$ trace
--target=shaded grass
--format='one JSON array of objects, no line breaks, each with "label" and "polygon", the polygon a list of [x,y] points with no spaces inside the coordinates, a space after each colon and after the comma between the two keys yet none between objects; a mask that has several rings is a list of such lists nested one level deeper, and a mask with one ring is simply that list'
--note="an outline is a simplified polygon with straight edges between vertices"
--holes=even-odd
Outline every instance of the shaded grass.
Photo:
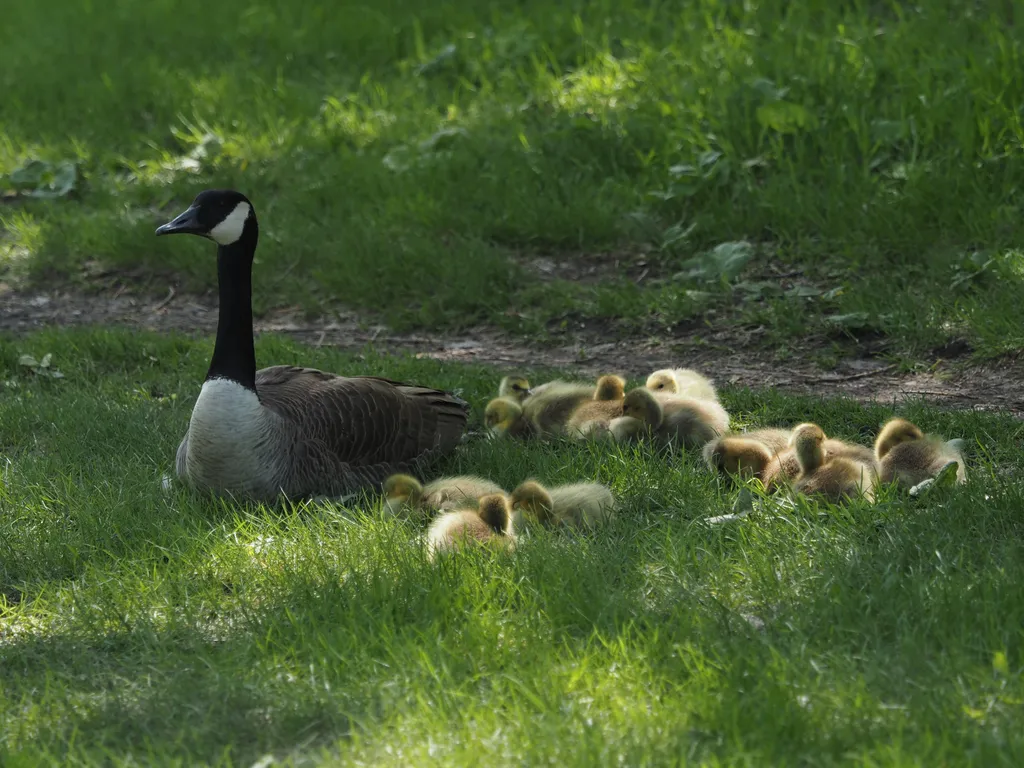
[{"label": "shaded grass", "polygon": [[[43,332],[0,345],[0,454],[6,457],[0,489],[0,751],[4,765],[169,763],[249,765],[266,753],[294,761],[375,764],[674,764],[684,759],[721,764],[1019,764],[1020,756],[1022,573],[1019,421],[991,414],[942,412],[911,404],[900,410],[927,429],[966,439],[972,451],[969,484],[916,503],[887,492],[878,504],[836,509],[801,503],[730,525],[706,526],[701,518],[729,511],[734,494],[701,470],[694,456],[660,457],[640,450],[609,453],[587,445],[524,445],[473,439],[445,469],[483,473],[509,487],[530,474],[554,483],[591,477],[611,485],[623,504],[618,521],[594,538],[536,534],[510,558],[468,556],[431,568],[415,543],[417,526],[381,517],[376,505],[307,504],[277,509],[201,500],[178,487],[160,489],[206,365],[210,342],[107,331]],[[257,342],[260,359],[379,374],[457,388],[474,404],[474,429],[499,372],[374,354],[344,356],[263,337]],[[867,441],[891,411],[844,401],[725,389],[724,401],[740,425],[816,420],[833,435]],[[48,353],[66,379],[37,379],[16,364],[18,355]]]},{"label": "shaded grass", "polygon": [[[239,186],[252,196],[264,224],[256,282],[258,308],[297,302],[314,312],[339,303],[381,314],[396,326],[457,327],[484,321],[522,332],[557,331],[567,319],[609,320],[622,331],[674,329],[702,319],[766,326],[770,345],[821,332],[888,336],[892,352],[917,355],[957,338],[988,355],[1021,348],[1020,220],[1022,52],[1013,3],[720,2],[467,2],[316,5],[273,2],[92,3],[63,0],[54,8],[24,2],[9,10],[0,37],[0,174],[33,157],[80,162],[83,180],[72,199],[6,207],[0,264],[8,280],[86,279],[99,270],[139,266],[157,284],[169,270],[194,287],[211,286],[215,272],[203,243],[157,242],[151,230],[206,185]],[[754,262],[732,283],[675,278],[688,259],[719,243],[744,239],[760,245]],[[581,261],[622,257],[597,286],[546,280],[524,264],[537,253]],[[767,266],[803,273],[801,294],[786,293]],[[636,287],[622,268],[642,261],[649,277]]]}]

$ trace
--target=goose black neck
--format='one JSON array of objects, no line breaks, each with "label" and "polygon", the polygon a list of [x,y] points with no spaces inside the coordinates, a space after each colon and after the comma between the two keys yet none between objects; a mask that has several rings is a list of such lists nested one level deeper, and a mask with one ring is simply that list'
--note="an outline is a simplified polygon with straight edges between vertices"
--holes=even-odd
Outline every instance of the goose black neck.
[{"label": "goose black neck", "polygon": [[251,275],[255,243],[244,237],[235,243],[218,247],[218,259],[219,316],[215,346],[206,379],[226,379],[238,383],[254,392],[256,368],[251,300]]}]

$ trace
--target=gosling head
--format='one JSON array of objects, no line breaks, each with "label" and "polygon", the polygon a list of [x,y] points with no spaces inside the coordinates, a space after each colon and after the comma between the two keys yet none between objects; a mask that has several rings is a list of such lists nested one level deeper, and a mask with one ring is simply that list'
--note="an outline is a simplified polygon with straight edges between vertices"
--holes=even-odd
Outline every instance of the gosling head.
[{"label": "gosling head", "polygon": [[484,418],[485,425],[493,434],[502,435],[509,431],[522,417],[522,409],[518,402],[507,398],[498,398],[489,402],[485,409]]},{"label": "gosling head", "polygon": [[508,535],[512,533],[512,516],[508,498],[503,494],[497,493],[481,497],[478,502],[478,515],[497,535]]},{"label": "gosling head", "polygon": [[655,397],[652,391],[646,388],[635,388],[625,395],[623,402],[623,416],[631,417],[653,428],[659,427],[663,419],[663,410],[661,405]]},{"label": "gosling head", "polygon": [[924,437],[923,431],[910,421],[900,418],[895,418],[886,423],[878,435],[875,442],[875,449],[876,457],[880,460],[898,444],[918,440]]},{"label": "gosling head", "polygon": [[415,478],[409,475],[401,474],[393,474],[386,479],[383,486],[383,492],[388,501],[395,502],[417,504],[422,494],[423,488],[421,483]]},{"label": "gosling head", "polygon": [[258,225],[252,205],[244,195],[234,190],[206,190],[197,195],[190,206],[172,221],[159,227],[156,231],[156,235],[191,234],[207,238],[222,246],[229,246],[242,241],[255,245],[258,235]]},{"label": "gosling head", "polygon": [[620,400],[624,397],[626,380],[616,375],[603,375],[597,381],[594,396],[594,400],[605,401],[611,401]]},{"label": "gosling head", "polygon": [[521,403],[532,394],[531,388],[527,378],[520,375],[510,375],[503,378],[500,383],[499,390],[499,397],[511,399]]},{"label": "gosling head", "polygon": [[674,394],[678,393],[678,383],[672,371],[668,369],[653,372],[646,381],[646,388],[654,392],[670,394]]},{"label": "gosling head", "polygon": [[805,423],[797,426],[793,431],[789,443],[794,449],[799,463],[803,472],[812,472],[824,463],[824,443],[826,436],[822,429],[817,425],[812,423]]},{"label": "gosling head", "polygon": [[526,480],[514,489],[509,499],[512,509],[531,515],[541,522],[545,522],[550,519],[553,511],[553,501],[548,491],[539,483],[533,480]]}]

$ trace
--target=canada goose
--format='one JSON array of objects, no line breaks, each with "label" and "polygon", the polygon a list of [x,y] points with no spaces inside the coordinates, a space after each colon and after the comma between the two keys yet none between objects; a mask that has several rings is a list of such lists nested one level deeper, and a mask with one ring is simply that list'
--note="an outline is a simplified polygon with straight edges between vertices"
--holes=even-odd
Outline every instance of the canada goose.
[{"label": "canada goose", "polygon": [[447,512],[435,519],[426,534],[427,558],[432,561],[440,554],[453,551],[469,543],[485,544],[502,548],[509,548],[515,545],[516,536],[509,499],[503,494],[497,493],[481,497],[476,508]]},{"label": "canada goose", "polygon": [[505,377],[500,381],[498,396],[502,398],[510,399],[520,403],[527,399],[532,394],[529,381],[524,376],[518,375],[510,375]]},{"label": "canada goose", "polygon": [[956,483],[966,482],[966,470],[959,440],[944,441],[939,437],[925,434],[913,423],[898,417],[886,423],[875,440],[875,454],[880,466],[880,480],[884,483],[897,482],[909,489],[928,479],[936,476],[947,464],[956,463]]},{"label": "canada goose", "polygon": [[729,475],[737,475],[757,477],[763,480],[762,473],[773,457],[787,449],[791,434],[791,430],[769,428],[739,433],[728,433],[706,444],[702,451],[703,459],[710,469]]},{"label": "canada goose", "polygon": [[426,460],[451,452],[458,445],[466,424],[468,406],[462,400],[439,390],[373,377],[346,377],[309,368],[277,366],[256,370],[251,303],[251,272],[258,239],[258,222],[251,202],[243,195],[233,190],[208,190],[200,193],[185,212],[156,230],[156,235],[193,234],[213,240],[217,245],[219,312],[217,335],[210,366],[176,457],[177,474],[198,487],[268,500],[278,496],[341,495],[379,485],[391,472],[415,469]]},{"label": "canada goose", "polygon": [[596,483],[578,483],[546,488],[535,480],[526,480],[517,487],[509,498],[514,513],[527,513],[545,526],[561,525],[577,528],[591,528],[609,522],[616,504],[613,494],[606,486]]},{"label": "canada goose", "polygon": [[529,438],[535,434],[532,424],[525,418],[522,405],[513,399],[500,397],[492,400],[486,406],[484,416],[485,426],[493,436],[498,437],[506,436],[514,438]]},{"label": "canada goose", "polygon": [[624,415],[646,422],[658,436],[667,441],[675,440],[685,447],[701,447],[728,430],[729,417],[726,411],[715,401],[673,396],[660,396],[645,387],[634,389],[627,393],[622,405]]},{"label": "canada goose", "polygon": [[569,435],[578,439],[601,436],[607,436],[610,422],[614,419],[623,415],[621,396],[615,397],[624,391],[625,382],[620,376],[606,375],[599,378],[591,399],[580,403],[572,412],[566,425],[566,430]]},{"label": "canada goose", "polygon": [[501,487],[489,480],[475,476],[464,476],[444,477],[432,481],[425,486],[412,476],[403,474],[393,474],[384,481],[385,508],[392,514],[400,514],[404,508],[429,513],[476,506],[479,499],[484,496],[496,493],[505,493]]},{"label": "canada goose", "polygon": [[793,484],[793,490],[798,493],[821,496],[830,501],[837,503],[848,497],[862,496],[872,501],[874,497],[874,487],[877,477],[874,462],[867,463],[843,456],[826,457],[825,449],[826,435],[817,424],[806,423],[795,427],[790,441],[801,469]]},{"label": "canada goose", "polygon": [[551,435],[565,434],[566,424],[574,410],[582,403],[591,400],[595,394],[595,387],[591,385],[556,380],[534,388],[531,395],[523,404],[523,415],[537,433]]},{"label": "canada goose", "polygon": [[718,401],[718,394],[712,382],[706,377],[692,369],[679,368],[675,369],[664,369],[656,371],[649,376],[645,384],[646,388],[659,394],[674,395],[702,400]]}]

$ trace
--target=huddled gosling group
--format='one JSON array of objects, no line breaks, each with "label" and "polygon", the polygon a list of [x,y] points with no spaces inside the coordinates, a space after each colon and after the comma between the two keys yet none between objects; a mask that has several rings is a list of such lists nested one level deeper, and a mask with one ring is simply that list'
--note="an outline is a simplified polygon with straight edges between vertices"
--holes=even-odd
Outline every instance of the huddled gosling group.
[{"label": "huddled gosling group", "polygon": [[[591,383],[554,380],[535,387],[522,375],[507,375],[500,383],[497,397],[487,404],[484,416],[486,430],[495,438],[592,440],[630,443],[642,441],[700,451],[707,468],[733,481],[757,480],[768,494],[781,489],[838,503],[857,497],[873,501],[878,485],[892,483],[911,489],[955,464],[956,483],[966,481],[962,442],[928,435],[906,419],[894,418],[884,425],[871,448],[828,437],[819,425],[805,422],[792,428],[773,427],[737,432],[730,431],[730,419],[711,380],[692,369],[655,370],[642,386],[627,391],[625,378],[610,373]],[[430,558],[472,542],[505,549],[514,547],[522,524],[532,521],[547,526],[590,530],[609,520],[617,503],[608,487],[595,483],[577,483],[548,489],[532,478],[521,482],[510,494],[490,480],[473,476],[444,477],[424,485],[408,475],[392,475],[384,485],[385,506],[392,514],[436,515],[426,534],[427,551]]]},{"label": "huddled gosling group", "polygon": [[643,440],[701,450],[704,461],[712,471],[740,479],[756,478],[769,493],[784,487],[801,494],[821,496],[835,502],[859,495],[872,500],[877,485],[894,482],[909,488],[935,476],[949,464],[955,464],[958,483],[966,480],[961,441],[926,435],[914,423],[898,418],[885,423],[872,448],[827,437],[820,426],[808,422],[792,428],[773,427],[740,432],[729,431],[730,419],[711,380],[694,370],[680,368],[655,371],[647,378],[645,386],[626,391],[626,381],[617,375],[603,375],[593,384],[555,380],[534,388],[523,376],[507,376],[500,384],[498,395],[485,408],[485,425],[493,436],[518,438],[561,437],[578,440],[604,439],[622,443]]},{"label": "huddled gosling group", "polygon": [[485,544],[497,548],[509,549],[515,546],[518,534],[525,524],[532,522],[551,528],[563,527],[588,531],[607,522],[614,513],[615,501],[613,494],[606,486],[596,483],[577,483],[548,488],[532,478],[522,481],[510,494],[492,481],[477,476],[459,476],[440,478],[424,485],[410,475],[394,474],[384,483],[385,509],[394,515],[435,516],[426,534],[427,556],[432,560],[442,553],[452,551],[467,543]]},{"label": "huddled gosling group", "polygon": [[687,369],[666,370],[652,373],[644,386],[626,392],[624,379],[616,375],[602,375],[594,385],[557,380],[532,388],[523,376],[507,376],[500,383],[498,396],[485,408],[485,424],[493,435],[519,438],[560,436],[578,440],[598,438],[629,442],[649,436],[662,442],[677,442],[685,447],[699,447],[728,430],[729,416],[718,400],[717,392],[710,380],[695,371]]}]

